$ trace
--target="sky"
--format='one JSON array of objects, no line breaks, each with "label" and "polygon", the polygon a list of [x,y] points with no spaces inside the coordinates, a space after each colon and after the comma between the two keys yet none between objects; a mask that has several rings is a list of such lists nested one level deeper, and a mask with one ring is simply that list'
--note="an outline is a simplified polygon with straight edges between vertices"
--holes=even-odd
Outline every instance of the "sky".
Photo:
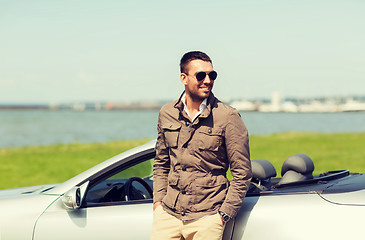
[{"label": "sky", "polygon": [[219,73],[212,92],[220,99],[237,99],[270,98],[274,91],[278,91],[282,97],[307,97],[365,95],[365,0],[270,0],[186,1],[114,0],[101,1],[89,0],[0,0],[0,103],[59,103],[79,101],[148,101],[176,99],[184,89],[179,77],[179,60],[186,51],[197,50],[205,52],[212,58],[214,69]]}]

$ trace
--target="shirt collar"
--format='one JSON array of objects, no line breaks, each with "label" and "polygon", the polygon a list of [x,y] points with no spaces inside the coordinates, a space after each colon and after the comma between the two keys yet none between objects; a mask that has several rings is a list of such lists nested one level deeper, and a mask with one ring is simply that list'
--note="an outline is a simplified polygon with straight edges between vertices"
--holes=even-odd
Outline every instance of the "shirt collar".
[{"label": "shirt collar", "polygon": [[186,103],[186,93],[184,92],[181,98],[181,100],[184,106],[184,111],[187,113],[191,120],[191,122],[195,122],[193,121],[206,109],[207,105],[207,99],[209,98],[205,98],[202,102],[199,107],[199,111],[192,119],[192,116],[190,116],[187,110]]}]

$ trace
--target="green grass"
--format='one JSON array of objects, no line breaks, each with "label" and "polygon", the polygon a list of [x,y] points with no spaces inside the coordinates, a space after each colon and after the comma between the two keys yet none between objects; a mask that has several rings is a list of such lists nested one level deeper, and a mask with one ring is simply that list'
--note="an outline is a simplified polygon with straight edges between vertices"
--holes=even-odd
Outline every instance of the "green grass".
[{"label": "green grass", "polygon": [[[119,153],[148,141],[149,140],[136,140],[134,141],[121,141],[105,143],[57,145],[36,147],[31,147],[0,149],[0,189],[12,188],[17,187],[62,182],[103,161]],[[316,174],[330,170],[335,170],[348,169],[353,172],[365,172],[365,133],[349,133],[329,134],[307,133],[282,133],[273,135],[257,136],[250,136],[251,159],[264,158],[272,162],[280,176],[281,165],[288,156],[298,153],[304,153],[310,156],[314,161]]]},{"label": "green grass", "polygon": [[264,158],[273,163],[279,175],[281,171],[281,167],[286,158],[297,153],[304,153],[311,157],[314,162],[315,168],[314,173],[316,174],[331,170],[337,170],[348,169],[353,172],[365,172],[365,149],[364,145],[365,141],[365,133],[347,133],[329,134],[307,133],[285,133],[283,134],[276,134],[265,136],[254,136],[250,138],[251,156],[252,159],[259,158]]},{"label": "green grass", "polygon": [[16,187],[36,185],[48,183],[57,183],[62,182],[113,156],[129,149],[147,142],[149,140],[135,140],[131,141],[123,141],[104,143],[80,144],[73,144],[18,148],[0,149],[0,189],[12,188]]}]

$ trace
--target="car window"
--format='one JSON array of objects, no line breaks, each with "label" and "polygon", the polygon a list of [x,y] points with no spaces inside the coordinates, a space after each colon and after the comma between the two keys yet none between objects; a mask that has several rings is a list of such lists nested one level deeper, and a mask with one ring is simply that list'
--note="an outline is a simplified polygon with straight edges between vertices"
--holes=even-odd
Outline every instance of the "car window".
[{"label": "car window", "polygon": [[[113,204],[136,203],[147,200],[152,201],[152,191],[153,183],[152,179],[154,158],[149,158],[143,157],[145,160],[141,162],[138,159],[134,162],[140,162],[126,169],[119,166],[120,170],[111,169],[110,171],[103,174],[103,180],[99,179],[97,184],[88,189],[84,201],[84,206],[98,206],[108,204]],[[129,162],[135,161],[133,160]]]},{"label": "car window", "polygon": [[120,179],[129,178],[135,176],[141,177],[142,178],[151,177],[153,174],[153,167],[154,159],[150,159],[141,163],[131,167],[123,171],[119,172],[108,179]]}]

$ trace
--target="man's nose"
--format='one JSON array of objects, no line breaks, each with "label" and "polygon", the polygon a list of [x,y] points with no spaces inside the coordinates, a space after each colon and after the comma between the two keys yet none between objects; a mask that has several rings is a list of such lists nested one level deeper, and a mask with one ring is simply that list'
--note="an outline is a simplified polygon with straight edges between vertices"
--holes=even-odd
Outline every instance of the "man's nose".
[{"label": "man's nose", "polygon": [[203,81],[206,85],[207,84],[212,82],[215,80],[211,80],[208,74],[207,73]]}]

